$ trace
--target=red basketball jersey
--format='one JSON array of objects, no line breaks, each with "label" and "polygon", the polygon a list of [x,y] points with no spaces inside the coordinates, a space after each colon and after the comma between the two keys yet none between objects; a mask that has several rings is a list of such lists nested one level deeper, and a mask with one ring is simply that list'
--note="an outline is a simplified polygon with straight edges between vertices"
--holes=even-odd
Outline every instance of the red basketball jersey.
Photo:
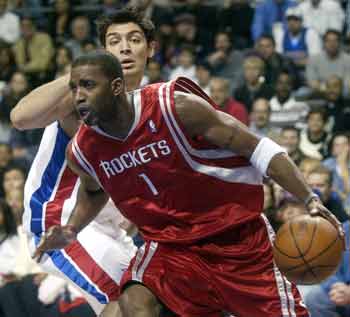
[{"label": "red basketball jersey", "polygon": [[230,229],[259,217],[263,206],[262,176],[246,159],[231,152],[209,144],[200,138],[193,140],[187,135],[178,118],[174,106],[174,95],[175,91],[190,92],[202,97],[215,106],[208,96],[193,82],[184,77],[166,83],[150,85],[133,92],[132,99],[135,111],[135,120],[129,134],[124,140],[108,135],[96,127],[81,126],[70,147],[75,160],[83,169],[97,180],[123,214],[138,227],[145,239],[163,242],[191,243]]}]

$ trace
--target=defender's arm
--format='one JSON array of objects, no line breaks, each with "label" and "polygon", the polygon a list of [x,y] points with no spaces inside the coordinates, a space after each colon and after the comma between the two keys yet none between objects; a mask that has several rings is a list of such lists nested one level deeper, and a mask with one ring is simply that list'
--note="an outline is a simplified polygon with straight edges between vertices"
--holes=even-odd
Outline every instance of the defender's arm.
[{"label": "defender's arm", "polygon": [[11,121],[15,128],[22,130],[42,128],[56,120],[61,120],[74,111],[72,96],[68,85],[69,75],[64,76],[37,88],[21,99],[10,113]]}]

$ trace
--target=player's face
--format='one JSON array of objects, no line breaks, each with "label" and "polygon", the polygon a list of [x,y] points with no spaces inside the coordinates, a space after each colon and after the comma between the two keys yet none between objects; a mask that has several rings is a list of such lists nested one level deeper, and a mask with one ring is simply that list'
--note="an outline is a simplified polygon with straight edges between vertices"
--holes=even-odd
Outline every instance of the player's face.
[{"label": "player's face", "polygon": [[116,103],[115,95],[112,89],[114,81],[111,83],[109,79],[104,74],[98,65],[83,65],[72,68],[71,72],[71,78],[69,83],[73,96],[75,107],[80,117],[85,124],[90,125],[97,125],[101,121],[108,121],[112,118],[116,111]]},{"label": "player's face", "polygon": [[[111,25],[107,30],[106,35],[106,50],[110,52],[118,58],[121,64],[126,83],[131,82],[142,79],[147,61],[147,59],[153,56],[153,46],[149,45],[142,29],[135,23],[130,22],[128,23]],[[138,88],[136,87],[127,87],[128,90]]]}]

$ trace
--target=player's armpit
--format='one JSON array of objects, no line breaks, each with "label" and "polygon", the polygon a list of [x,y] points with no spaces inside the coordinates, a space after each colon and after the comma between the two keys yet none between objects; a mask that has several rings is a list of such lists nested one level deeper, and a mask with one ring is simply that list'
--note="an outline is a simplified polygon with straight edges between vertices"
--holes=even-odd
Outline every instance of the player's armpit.
[{"label": "player's armpit", "polygon": [[240,155],[250,158],[250,157],[259,141],[259,140],[255,135],[250,132],[246,126],[231,116],[214,108],[208,102],[201,98],[192,94],[177,94],[175,97],[175,107],[178,117],[188,133],[192,136],[201,136],[211,143],[223,148],[231,150]]}]

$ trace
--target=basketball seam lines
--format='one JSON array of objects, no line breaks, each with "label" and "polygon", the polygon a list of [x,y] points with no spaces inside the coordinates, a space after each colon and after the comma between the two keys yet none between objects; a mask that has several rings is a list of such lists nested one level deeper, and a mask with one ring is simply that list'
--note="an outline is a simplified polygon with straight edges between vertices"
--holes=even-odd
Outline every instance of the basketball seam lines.
[{"label": "basketball seam lines", "polygon": [[[292,256],[284,252],[278,247],[277,243],[275,243],[274,246],[277,250],[278,251],[283,255],[289,258],[294,259],[298,259],[303,255],[293,256]],[[308,247],[305,251],[304,253],[307,254],[311,247],[312,247],[312,243],[316,232],[316,226],[314,226],[312,234],[311,241]]]},{"label": "basketball seam lines", "polygon": [[289,229],[291,233],[295,246],[297,249],[305,266],[308,268],[314,277],[315,278],[317,278],[317,276],[313,269],[308,263],[305,259],[304,254],[302,253],[300,248],[297,242],[295,237],[293,227],[291,222],[289,225]]},{"label": "basketball seam lines", "polygon": [[[324,254],[328,249],[332,247],[339,237],[338,235],[327,247],[318,254],[315,256],[309,259],[308,263],[311,263],[312,262],[320,256]],[[303,257],[303,255],[297,257],[293,257],[285,253],[278,248],[276,244],[275,247],[275,249],[285,256],[293,259],[297,259],[301,257]],[[303,266],[303,264],[299,264],[287,270],[287,272],[294,270]],[[332,265],[325,265],[319,266],[312,266],[313,268],[318,267],[332,267]],[[299,249],[298,247],[298,250],[300,253]],[[294,240],[294,237],[293,238]]]}]

